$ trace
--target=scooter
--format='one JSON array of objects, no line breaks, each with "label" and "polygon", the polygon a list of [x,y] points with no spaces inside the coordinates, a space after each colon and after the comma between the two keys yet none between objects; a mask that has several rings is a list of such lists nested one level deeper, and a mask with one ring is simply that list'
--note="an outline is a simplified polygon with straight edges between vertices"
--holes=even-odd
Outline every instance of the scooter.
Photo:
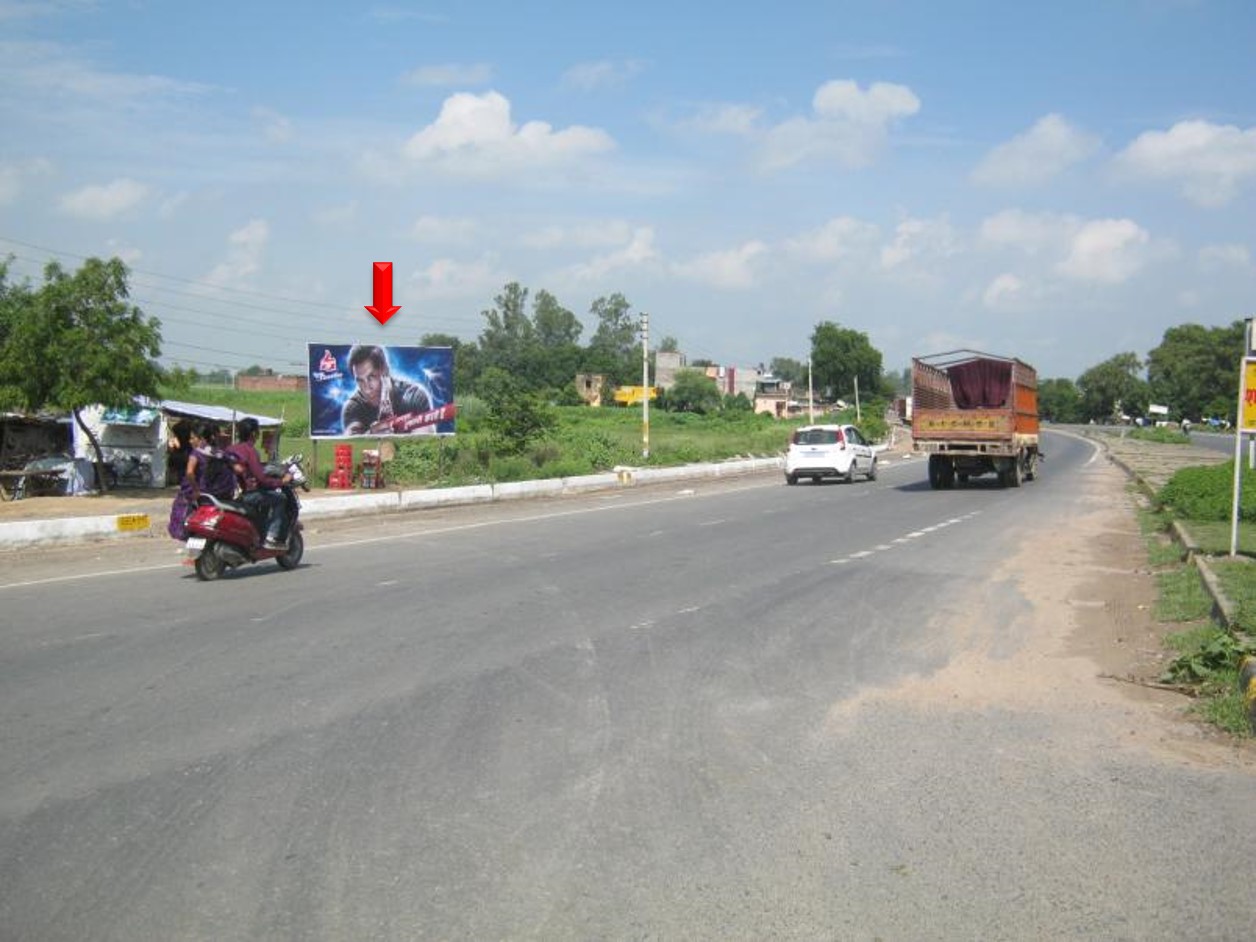
[{"label": "scooter", "polygon": [[273,558],[284,571],[296,568],[303,556],[304,546],[301,523],[298,518],[300,504],[294,486],[309,490],[308,480],[302,468],[303,455],[297,454],[284,459],[278,466],[267,466],[267,473],[277,477],[290,473],[292,482],[280,488],[291,524],[286,548],[270,550],[263,545],[267,517],[263,508],[260,513],[238,501],[224,500],[203,494],[187,523],[188,536],[185,546],[185,563],[195,567],[196,575],[203,581],[215,581],[226,569]]}]

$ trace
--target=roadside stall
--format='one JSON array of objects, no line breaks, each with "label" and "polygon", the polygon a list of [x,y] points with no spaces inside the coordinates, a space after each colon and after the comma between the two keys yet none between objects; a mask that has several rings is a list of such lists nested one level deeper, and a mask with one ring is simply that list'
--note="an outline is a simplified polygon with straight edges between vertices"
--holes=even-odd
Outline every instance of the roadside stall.
[{"label": "roadside stall", "polygon": [[[99,441],[111,487],[162,487],[178,484],[178,469],[168,469],[169,444],[173,438],[173,428],[180,420],[197,424],[209,421],[218,424],[224,436],[234,440],[235,424],[247,417],[255,418],[262,429],[262,443],[273,455],[278,447],[282,419],[245,412],[225,407],[178,401],[137,399],[133,405],[124,408],[90,407],[82,410],[82,419]],[[95,456],[89,437],[76,425],[73,429],[73,455],[94,463]]]}]

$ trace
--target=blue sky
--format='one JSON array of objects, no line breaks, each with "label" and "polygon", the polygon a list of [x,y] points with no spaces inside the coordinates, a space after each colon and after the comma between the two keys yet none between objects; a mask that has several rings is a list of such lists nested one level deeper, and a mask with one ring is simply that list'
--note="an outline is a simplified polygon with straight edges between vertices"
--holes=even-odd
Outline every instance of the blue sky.
[{"label": "blue sky", "polygon": [[[674,336],[687,356],[742,366],[807,355],[811,330],[825,319],[866,333],[894,372],[916,355],[967,347],[1028,359],[1043,376],[1072,376],[1125,350],[1144,355],[1176,324],[1224,325],[1256,314],[1256,4],[1215,0],[1093,0],[1089,2],[633,3],[213,3],[0,0],[0,253],[13,254],[15,274],[37,280],[46,260],[118,255],[132,266],[134,299],[162,321],[167,360],[206,369],[260,363],[299,372],[307,341],[415,343],[426,332],[477,338],[494,298],[509,281],[552,293],[592,331],[591,301],[618,292],[651,318],[652,339]],[[381,328],[368,314],[372,261],[393,261],[399,314]]]}]

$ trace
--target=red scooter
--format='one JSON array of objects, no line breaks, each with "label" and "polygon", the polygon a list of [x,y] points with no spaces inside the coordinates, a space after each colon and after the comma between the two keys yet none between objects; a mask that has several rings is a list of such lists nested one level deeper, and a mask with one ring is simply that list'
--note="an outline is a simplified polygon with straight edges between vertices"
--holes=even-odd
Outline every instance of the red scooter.
[{"label": "red scooter", "polygon": [[268,549],[263,546],[266,523],[264,508],[259,513],[240,502],[224,500],[203,494],[187,523],[188,536],[185,546],[186,563],[194,566],[198,578],[204,581],[216,580],[226,569],[274,558],[282,569],[289,570],[296,568],[302,558],[304,549],[301,523],[298,518],[300,504],[293,485],[309,490],[308,481],[301,466],[303,456],[298,454],[285,459],[279,467],[267,467],[267,473],[277,477],[288,472],[293,481],[279,489],[284,498],[290,525],[287,547],[283,549]]}]

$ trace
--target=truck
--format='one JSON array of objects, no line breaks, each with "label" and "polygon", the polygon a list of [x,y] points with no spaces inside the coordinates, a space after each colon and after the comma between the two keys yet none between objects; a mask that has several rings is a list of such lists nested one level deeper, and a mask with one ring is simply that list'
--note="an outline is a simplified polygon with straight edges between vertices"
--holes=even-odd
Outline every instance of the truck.
[{"label": "truck", "polygon": [[913,411],[911,423],[914,451],[928,456],[928,480],[933,489],[948,489],[977,477],[993,473],[1003,487],[1019,487],[1022,481],[1035,479],[1041,458],[1037,398],[1037,374],[1033,367],[1018,359],[965,349],[913,358],[911,371]]}]

